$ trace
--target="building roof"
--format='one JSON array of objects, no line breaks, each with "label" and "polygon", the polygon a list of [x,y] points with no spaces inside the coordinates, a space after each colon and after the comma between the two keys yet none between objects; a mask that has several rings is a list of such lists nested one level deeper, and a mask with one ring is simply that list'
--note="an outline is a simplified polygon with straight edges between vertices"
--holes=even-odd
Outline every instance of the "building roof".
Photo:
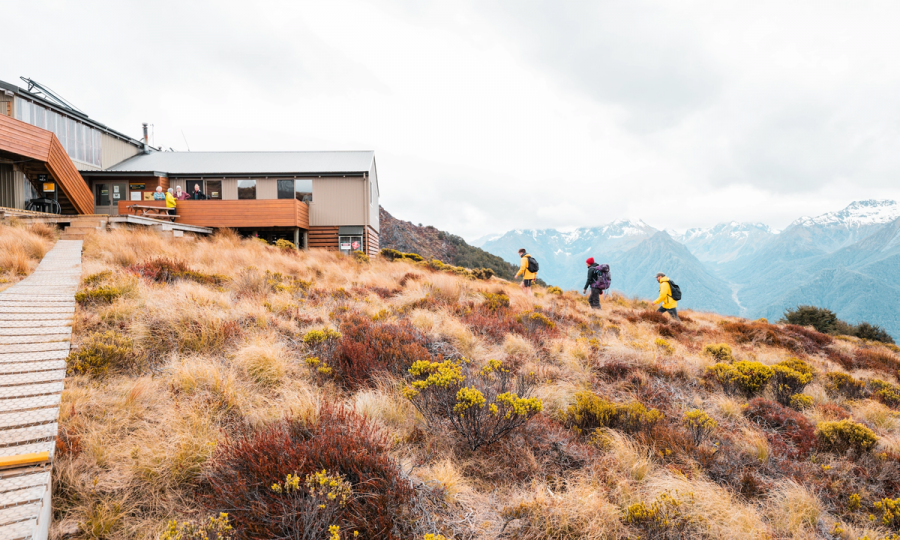
[{"label": "building roof", "polygon": [[296,152],[152,152],[148,154],[139,154],[109,168],[108,172],[162,172],[172,175],[230,175],[335,174],[349,174],[369,172],[373,165],[374,151],[298,151]]}]

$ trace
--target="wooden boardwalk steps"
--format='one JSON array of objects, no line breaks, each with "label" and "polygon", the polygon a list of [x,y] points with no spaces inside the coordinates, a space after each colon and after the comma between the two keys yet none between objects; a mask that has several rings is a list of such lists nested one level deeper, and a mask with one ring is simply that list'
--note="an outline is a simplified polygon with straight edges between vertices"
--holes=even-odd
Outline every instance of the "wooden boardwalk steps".
[{"label": "wooden boardwalk steps", "polygon": [[82,240],[59,240],[30,276],[0,293],[0,540],[43,540],[47,538],[51,517],[50,496],[50,469],[55,449],[60,401],[65,375],[65,360],[69,352],[71,329],[75,306],[74,295],[80,283]]}]

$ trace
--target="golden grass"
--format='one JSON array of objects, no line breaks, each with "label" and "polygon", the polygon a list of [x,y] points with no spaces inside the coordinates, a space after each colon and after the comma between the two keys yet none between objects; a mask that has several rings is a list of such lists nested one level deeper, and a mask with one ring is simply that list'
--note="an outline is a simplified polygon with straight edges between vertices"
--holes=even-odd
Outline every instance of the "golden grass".
[{"label": "golden grass", "polygon": [[51,249],[56,237],[53,229],[43,224],[36,224],[28,225],[19,220],[7,220],[0,223],[0,277],[7,283],[17,281],[22,277],[31,273],[46,253]]},{"label": "golden grass", "polygon": [[[347,405],[376,424],[392,443],[392,452],[413,478],[443,489],[447,523],[470,524],[462,538],[502,538],[631,538],[639,534],[622,520],[628,505],[651,501],[665,491],[681,493],[685,513],[709,528],[692,530],[690,538],[813,538],[818,520],[831,525],[824,498],[820,502],[806,486],[776,479],[765,494],[749,502],[730,488],[710,481],[698,460],[686,455],[677,468],[652,445],[608,428],[593,442],[580,438],[589,458],[573,469],[530,470],[523,480],[493,484],[484,479],[498,472],[472,470],[486,462],[501,471],[521,460],[526,468],[562,461],[565,444],[542,432],[548,456],[526,446],[511,451],[495,445],[490,460],[459,451],[448,433],[429,432],[423,419],[399,392],[405,381],[386,376],[352,393],[326,378],[314,378],[302,360],[307,352],[300,340],[308,329],[339,326],[343,309],[410,323],[430,340],[446,342],[478,366],[493,358],[540,375],[534,395],[542,401],[546,423],[558,419],[578,391],[588,389],[618,403],[655,398],[669,400],[669,415],[695,407],[709,412],[719,423],[717,435],[730,431],[739,451],[768,470],[777,460],[762,430],[742,415],[747,400],[704,385],[700,379],[711,360],[690,338],[668,338],[676,353],[661,359],[655,324],[628,322],[625,317],[645,304],[616,294],[605,302],[603,314],[592,313],[584,298],[573,294],[528,296],[517,286],[496,279],[486,283],[435,272],[414,263],[374,259],[367,265],[331,252],[284,252],[224,231],[209,239],[173,243],[149,231],[113,231],[94,234],[85,241],[84,276],[109,271],[108,283],[129,284],[129,293],[109,304],[79,307],[74,325],[74,346],[92,332],[112,329],[128,334],[148,361],[142,372],[111,375],[102,381],[79,376],[68,378],[61,408],[60,427],[80,450],[58,453],[54,467],[54,534],[81,522],[78,538],[158,538],[168,519],[205,518],[194,491],[208,459],[223,436],[284,417],[313,418],[325,402]],[[511,333],[498,342],[483,339],[457,316],[459,303],[482,302],[482,292],[506,292],[513,314],[538,309],[607,328],[596,332],[576,323],[560,323],[558,337],[543,341]],[[226,276],[226,283],[215,286],[182,281],[161,285],[134,278],[127,266],[159,257],[182,261],[198,272]],[[874,401],[839,402],[880,433],[879,452],[900,452],[897,413]],[[716,314],[690,312],[688,327],[713,344],[724,341]],[[786,350],[730,343],[737,356],[772,363],[785,359]],[[312,293],[275,291],[265,278],[267,270],[312,283]],[[818,403],[834,403],[817,379],[805,390]],[[631,374],[620,378],[600,371],[612,362],[632,366]],[[442,307],[408,310],[408,303],[428,297],[439,299]],[[49,247],[45,232],[15,229],[16,236],[30,235]],[[809,362],[822,372],[830,365],[824,355],[811,355]],[[376,287],[394,293],[384,300],[365,287]],[[862,522],[845,526],[853,534],[862,534]],[[30,269],[37,262],[34,250],[25,263]],[[0,243],[8,236],[8,226],[0,226]],[[855,344],[839,342],[851,355]],[[350,297],[331,297],[340,288]],[[815,421],[816,408],[803,412]]]}]

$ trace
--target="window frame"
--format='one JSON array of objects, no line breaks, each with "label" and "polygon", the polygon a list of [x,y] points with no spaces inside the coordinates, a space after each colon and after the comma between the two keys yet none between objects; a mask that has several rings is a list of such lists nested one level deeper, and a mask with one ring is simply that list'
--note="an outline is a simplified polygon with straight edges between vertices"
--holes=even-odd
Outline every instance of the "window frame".
[{"label": "window frame", "polygon": [[[258,180],[254,179],[237,179],[237,200],[258,200]],[[241,183],[248,183],[252,182],[252,197],[248,197],[242,196],[242,189],[247,190],[251,188],[248,186],[241,187]],[[245,192],[249,194],[249,191]]]}]

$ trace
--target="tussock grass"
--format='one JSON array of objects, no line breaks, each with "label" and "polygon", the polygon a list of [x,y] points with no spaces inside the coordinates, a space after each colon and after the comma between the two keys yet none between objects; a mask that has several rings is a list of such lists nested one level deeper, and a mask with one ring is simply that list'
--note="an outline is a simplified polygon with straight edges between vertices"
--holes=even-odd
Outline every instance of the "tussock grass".
[{"label": "tussock grass", "polygon": [[[677,533],[656,530],[663,521],[629,522],[624,518],[635,504],[651,505],[666,493],[679,501],[677,519],[691,538],[813,538],[839,521],[849,537],[885,535],[871,528],[864,513],[847,511],[847,490],[860,492],[866,504],[890,495],[890,480],[900,475],[900,411],[867,395],[850,397],[827,392],[825,373],[846,370],[830,358],[853,357],[861,343],[837,340],[827,350],[802,355],[816,373],[805,390],[814,405],[797,412],[772,403],[764,416],[747,414],[747,396],[724,393],[720,383],[703,378],[716,359],[702,350],[709,344],[727,344],[735,360],[773,366],[799,353],[763,341],[737,342],[716,314],[689,312],[680,327],[654,321],[647,302],[613,293],[598,315],[577,293],[550,294],[538,287],[533,297],[504,280],[470,280],[408,261],[360,263],[335,253],[283,251],[223,230],[211,238],[176,242],[139,230],[100,232],[85,240],[84,289],[127,286],[126,293],[102,302],[86,302],[77,309],[73,338],[76,350],[93,335],[115,332],[132,340],[137,361],[97,377],[75,374],[68,377],[60,414],[60,441],[54,466],[54,538],[74,525],[77,538],[158,538],[170,519],[199,521],[218,511],[202,498],[218,449],[226,438],[253,433],[288,417],[307,427],[335,407],[345,407],[371,422],[418,491],[408,510],[418,519],[399,518],[405,539],[438,532],[447,537],[549,539],[636,538],[652,530],[660,537]],[[471,451],[453,430],[429,426],[405,395],[413,377],[402,369],[387,370],[358,388],[306,364],[310,356],[336,354],[302,342],[308,330],[340,329],[350,313],[378,324],[411,325],[434,360],[466,358],[479,368],[494,360],[534,377],[543,412],[496,443]],[[631,436],[614,428],[578,433],[561,419],[579,392],[589,392],[612,404],[635,404],[660,411],[658,420]],[[797,425],[846,418],[868,425],[878,436],[877,447],[867,454],[809,454],[814,444]],[[17,224],[0,224],[0,247],[15,245],[14,270],[1,270],[0,279],[19,280],[18,268],[29,272],[53,241],[47,231],[29,231]],[[135,275],[131,266],[162,258],[182,262],[194,272],[223,279],[158,283]],[[690,409],[706,410],[719,426],[698,448],[685,431],[683,414]],[[516,331],[516,317],[534,312],[554,323],[552,334]],[[857,370],[849,374],[863,381],[876,377],[896,385],[896,375]],[[506,295],[510,306],[490,312],[484,293]],[[775,401],[771,383],[759,389],[760,399]]]},{"label": "tussock grass", "polygon": [[0,287],[10,284],[31,273],[46,253],[51,249],[56,238],[55,229],[43,224],[36,224],[28,225],[19,220],[7,219],[0,223],[0,276],[3,280]]}]

